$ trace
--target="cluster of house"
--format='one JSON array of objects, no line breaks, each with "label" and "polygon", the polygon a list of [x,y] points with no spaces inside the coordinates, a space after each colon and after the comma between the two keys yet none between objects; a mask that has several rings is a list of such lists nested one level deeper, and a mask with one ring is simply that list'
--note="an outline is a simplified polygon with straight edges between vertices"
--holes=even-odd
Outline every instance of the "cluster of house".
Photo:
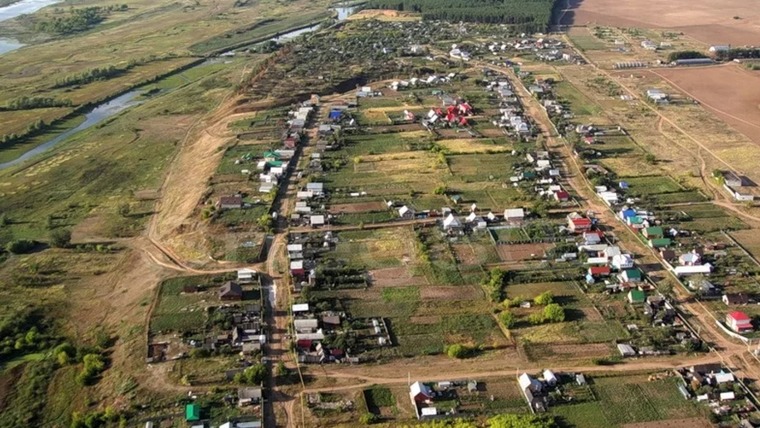
[{"label": "cluster of house", "polygon": [[[549,397],[549,393],[557,389],[560,382],[559,377],[551,369],[545,369],[538,378],[527,373],[523,373],[518,376],[518,382],[520,390],[532,413],[541,413],[546,412],[550,403]],[[570,376],[578,386],[583,386],[587,385],[585,377],[581,372]]]},{"label": "cluster of house", "polygon": [[300,291],[304,286],[315,286],[317,282],[317,254],[325,249],[329,250],[334,245],[335,239],[332,231],[327,231],[324,235],[308,234],[289,234],[289,242],[287,245],[287,252],[290,265],[289,271],[296,291]]},{"label": "cluster of house", "polygon": [[496,92],[499,96],[499,110],[500,116],[496,118],[492,121],[493,125],[504,129],[505,133],[511,133],[518,136],[527,137],[532,134],[532,125],[525,117],[523,113],[523,108],[519,100],[514,91],[512,84],[504,76],[487,84],[487,90]]},{"label": "cluster of house", "polygon": [[471,53],[463,49],[456,44],[452,44],[451,49],[449,52],[449,56],[454,59],[457,59],[465,61],[469,61],[472,57]]},{"label": "cluster of house", "polygon": [[458,399],[460,391],[472,394],[477,394],[479,389],[479,383],[475,380],[469,380],[467,381],[442,381],[434,383],[416,381],[409,386],[409,396],[418,419],[421,420],[434,419],[456,414],[457,408],[439,408],[440,402],[445,402],[449,404]]},{"label": "cluster of house", "polygon": [[570,194],[565,190],[559,182],[561,175],[560,169],[552,163],[550,155],[548,151],[537,151],[526,153],[526,160],[530,163],[530,167],[514,171],[516,175],[511,176],[509,180],[514,187],[518,187],[522,182],[531,181],[534,183],[534,191],[538,196],[552,199],[560,204],[568,202],[571,200]]},{"label": "cluster of house", "polygon": [[453,72],[446,75],[440,75],[433,74],[421,77],[413,77],[407,80],[393,80],[388,87],[395,91],[399,91],[412,88],[421,88],[448,83],[457,76]]},{"label": "cluster of house", "polygon": [[661,89],[655,88],[649,88],[646,92],[647,99],[656,104],[665,104],[669,103],[670,99],[669,95]]},{"label": "cluster of house", "polygon": [[760,189],[745,177],[731,171],[726,171],[722,173],[723,179],[723,187],[736,201],[745,202],[751,202],[756,199],[760,199]]},{"label": "cluster of house", "polygon": [[235,350],[239,350],[243,357],[259,353],[266,342],[266,336],[264,330],[261,302],[254,302],[242,304],[232,302],[244,301],[244,286],[260,287],[259,275],[255,270],[244,268],[237,271],[237,280],[226,282],[219,287],[218,292],[219,300],[226,303],[213,309],[216,315],[224,314],[225,318],[230,320],[230,329],[206,337],[202,343],[189,342],[192,346],[200,347],[209,351],[215,351],[224,346],[228,346]]},{"label": "cluster of house", "polygon": [[429,110],[426,116],[422,121],[422,125],[429,129],[436,126],[441,127],[452,127],[456,126],[461,127],[467,127],[469,124],[468,119],[473,113],[473,109],[471,105],[465,101],[446,94],[441,94],[439,97],[442,103],[442,108],[433,108]]},{"label": "cluster of house", "polygon": [[[293,327],[299,362],[304,364],[347,363],[355,364],[360,362],[360,358],[356,355],[351,355],[358,349],[351,349],[349,344],[343,342],[327,341],[335,335],[347,333],[343,323],[351,321],[344,312],[330,311],[315,312],[315,308],[307,303],[293,305],[291,309],[293,320]],[[366,333],[361,331],[361,337],[370,339],[374,346],[384,347],[392,344],[388,328],[383,318],[372,318],[367,320],[367,326]],[[355,334],[360,335],[355,330]]]},{"label": "cluster of house", "polygon": [[500,43],[491,43],[486,47],[493,55],[497,55],[501,52],[509,50],[514,50],[520,52],[532,52],[539,60],[552,62],[561,60],[573,63],[579,62],[579,57],[570,50],[565,50],[565,45],[561,40],[545,38],[534,38],[523,36],[514,40]]},{"label": "cluster of house", "polygon": [[[714,413],[718,415],[739,414],[753,411],[752,405],[743,399],[745,393],[740,382],[731,371],[724,368],[719,364],[702,364],[676,370],[676,374],[681,380],[677,387],[685,399],[705,403],[709,406]],[[740,404],[745,401],[745,405]]]},{"label": "cluster of house", "polygon": [[[192,402],[185,405],[184,414],[185,420],[190,428],[209,428],[210,426],[203,416],[203,410],[201,406],[198,402]],[[262,389],[259,387],[245,387],[238,389],[238,395],[237,400],[239,406],[255,405],[259,405],[263,402]],[[248,420],[249,418],[244,421],[229,421],[218,426],[218,428],[262,428],[264,423],[260,420]],[[154,422],[150,421],[145,423],[145,428],[154,428]],[[225,397],[225,401],[229,403],[236,401],[234,396],[232,397]]]},{"label": "cluster of house", "polygon": [[320,182],[310,182],[297,192],[294,211],[289,219],[291,226],[309,226],[317,228],[329,223],[331,219],[331,215],[325,213],[324,201],[327,194],[324,183]]}]

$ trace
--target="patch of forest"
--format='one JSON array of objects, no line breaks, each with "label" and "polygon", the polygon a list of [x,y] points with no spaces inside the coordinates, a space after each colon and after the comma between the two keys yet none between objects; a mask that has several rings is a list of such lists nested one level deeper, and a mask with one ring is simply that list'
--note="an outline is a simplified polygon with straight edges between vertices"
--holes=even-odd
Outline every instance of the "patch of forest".
[{"label": "patch of forest", "polygon": [[367,7],[371,8],[390,9],[421,13],[424,19],[431,20],[459,21],[504,24],[509,24],[517,26],[520,32],[536,32],[545,31],[550,21],[555,0],[370,0]]}]

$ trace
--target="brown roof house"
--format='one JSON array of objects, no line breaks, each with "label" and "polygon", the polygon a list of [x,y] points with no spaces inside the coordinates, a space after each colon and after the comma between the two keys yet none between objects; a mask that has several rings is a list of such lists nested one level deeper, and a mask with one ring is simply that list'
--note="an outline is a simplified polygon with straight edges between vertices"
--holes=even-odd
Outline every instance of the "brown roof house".
[{"label": "brown roof house", "polygon": [[224,196],[219,199],[218,207],[221,209],[240,209],[243,205],[243,201],[241,196]]},{"label": "brown roof house", "polygon": [[242,300],[243,296],[243,291],[241,286],[237,282],[229,281],[222,285],[219,291],[219,298],[222,300]]}]

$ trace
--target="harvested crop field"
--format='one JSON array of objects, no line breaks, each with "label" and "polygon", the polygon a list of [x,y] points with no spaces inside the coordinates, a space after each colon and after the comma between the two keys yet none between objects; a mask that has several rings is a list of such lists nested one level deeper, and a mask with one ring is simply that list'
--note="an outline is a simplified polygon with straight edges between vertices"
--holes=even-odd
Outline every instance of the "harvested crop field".
[{"label": "harvested crop field", "polygon": [[756,143],[760,144],[760,80],[760,74],[751,72],[736,64],[730,64],[725,66],[697,68],[678,68],[666,70],[650,71],[666,81],[671,85],[686,95],[699,101],[702,106],[745,135]]},{"label": "harvested crop field", "polygon": [[451,286],[447,287],[443,286],[437,286],[435,287],[422,287],[420,290],[420,295],[422,299],[426,299],[435,300],[439,299],[444,300],[467,300],[481,298],[483,298],[482,291],[472,286]]},{"label": "harvested crop field", "polygon": [[720,2],[705,0],[676,0],[668,2],[658,2],[651,0],[639,2],[622,2],[611,0],[568,0],[569,7],[558,20],[564,25],[585,25],[589,23],[619,27],[662,28],[680,31],[706,44],[722,43],[740,45],[760,45],[760,31],[758,27],[760,17],[754,4],[740,0],[728,0]]},{"label": "harvested crop field", "polygon": [[366,212],[383,211],[387,209],[387,207],[383,202],[379,201],[374,202],[354,203],[337,204],[330,206],[329,212],[334,213],[357,213]]},{"label": "harvested crop field", "polygon": [[424,277],[414,277],[407,267],[394,267],[392,268],[378,269],[370,271],[370,275],[372,279],[372,285],[375,287],[380,287],[403,286],[413,284],[424,284],[426,281]]},{"label": "harvested crop field", "polygon": [[622,426],[625,428],[708,428],[713,426],[709,421],[704,418],[687,418],[683,419],[674,419],[657,421],[626,424]]},{"label": "harvested crop field", "polygon": [[502,261],[507,262],[512,262],[528,260],[538,258],[543,258],[546,251],[554,246],[552,244],[539,243],[535,244],[518,244],[498,245],[496,246],[498,254]]}]

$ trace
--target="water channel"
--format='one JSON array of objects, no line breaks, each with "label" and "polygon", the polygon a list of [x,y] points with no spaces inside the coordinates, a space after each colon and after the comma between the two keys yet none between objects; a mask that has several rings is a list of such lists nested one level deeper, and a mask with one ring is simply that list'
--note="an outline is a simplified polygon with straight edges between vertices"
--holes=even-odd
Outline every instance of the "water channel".
[{"label": "water channel", "polygon": [[[45,7],[63,1],[61,0],[23,0],[5,7],[0,8],[0,22],[12,19],[24,14],[31,14]],[[24,44],[12,38],[0,38],[0,55],[20,48],[24,46]]]},{"label": "water channel", "polygon": [[[85,114],[85,121],[78,126],[63,133],[33,148],[14,160],[4,163],[0,163],[0,170],[11,167],[42,153],[79,132],[89,128],[112,116],[142,102],[134,99],[141,94],[141,89],[135,89],[111,100],[96,106],[89,112]],[[29,13],[38,10],[46,5],[55,3],[60,0],[24,0],[20,3],[4,8],[0,8],[0,22],[4,19],[3,10],[25,3],[25,7],[17,9],[27,11],[18,13]],[[314,31],[319,28],[319,24],[312,26],[284,33],[271,39],[279,43],[284,43],[304,34]],[[336,7],[338,19],[342,21],[355,12],[356,7]],[[3,40],[0,38],[0,54],[2,54]]]}]

